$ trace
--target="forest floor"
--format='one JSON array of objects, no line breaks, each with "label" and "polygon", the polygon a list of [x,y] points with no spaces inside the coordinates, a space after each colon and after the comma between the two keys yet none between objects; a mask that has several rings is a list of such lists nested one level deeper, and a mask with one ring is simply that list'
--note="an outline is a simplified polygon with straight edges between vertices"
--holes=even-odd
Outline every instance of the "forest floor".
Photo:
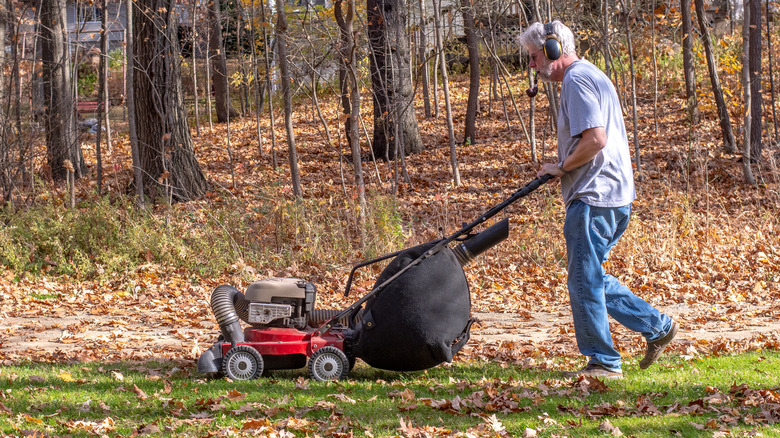
[{"label": "forest floor", "polygon": [[[623,283],[680,323],[682,331],[671,349],[682,356],[780,347],[780,196],[777,146],[768,145],[758,186],[743,184],[741,156],[723,153],[714,110],[705,111],[704,120],[691,130],[681,124],[685,117],[684,99],[669,90],[658,115],[659,131],[653,130],[652,98],[640,98],[641,170],[637,168],[637,195],[631,227],[612,252],[607,266]],[[0,277],[0,364],[22,361],[76,361],[175,360],[192,364],[220,333],[208,304],[211,291],[220,283],[246,287],[246,276],[239,272],[250,268],[254,277],[299,276],[317,284],[319,307],[341,309],[352,303],[341,295],[350,266],[343,263],[302,261],[277,271],[263,265],[228,267],[220,278],[204,278],[152,262],[106,280],[24,275],[5,271]],[[554,181],[504,212],[513,222],[510,238],[467,267],[474,316],[481,321],[472,328],[472,339],[459,357],[520,359],[539,356],[578,356],[565,286],[565,248],[561,234],[563,215],[559,186]],[[534,178],[538,168],[515,116],[503,114],[495,101],[478,118],[480,141],[457,149],[462,184],[456,187],[451,181],[449,149],[443,118],[418,118],[425,151],[405,159],[409,180],[392,187],[397,166],[383,162],[365,162],[365,181],[372,192],[393,193],[404,225],[405,247],[436,238],[472,220]],[[226,143],[226,126],[202,127],[202,135],[194,139],[196,152],[213,190],[201,200],[171,207],[191,213],[193,218],[230,198],[239,200],[235,208],[246,208],[245,217],[256,217],[254,207],[284,206],[291,198],[282,123],[276,124],[278,161],[272,164],[270,150],[259,156],[254,117],[243,117],[230,123],[231,141]],[[324,145],[323,126],[301,104],[295,122],[304,198],[339,207],[354,204],[348,156],[343,145]],[[114,164],[105,178],[108,193],[123,194],[132,176],[127,137],[119,133],[106,161]],[[615,346],[626,355],[635,356],[645,351],[642,338],[613,323]],[[544,107],[538,108],[538,158],[550,160],[552,136],[543,121]],[[465,78],[455,80],[455,113],[460,114],[465,107]],[[341,118],[337,108],[325,108],[333,136]],[[371,289],[371,274],[355,281],[357,291]],[[83,193],[95,192],[92,179],[78,182]],[[84,154],[94,170],[94,151],[87,148]],[[230,146],[234,168],[228,165],[226,150]],[[265,117],[260,130],[267,133],[271,126]],[[268,236],[257,236],[274,240],[272,216]],[[462,126],[464,118],[456,116],[455,125]],[[362,260],[359,254],[346,254],[353,260]]]}]

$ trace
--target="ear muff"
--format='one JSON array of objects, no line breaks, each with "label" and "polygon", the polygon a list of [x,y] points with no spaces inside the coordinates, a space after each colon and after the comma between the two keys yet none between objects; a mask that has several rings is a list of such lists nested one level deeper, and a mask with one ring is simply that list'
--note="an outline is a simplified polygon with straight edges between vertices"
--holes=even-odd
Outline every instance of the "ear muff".
[{"label": "ear muff", "polygon": [[545,41],[543,46],[543,50],[546,58],[551,61],[554,61],[560,58],[562,54],[562,49],[561,44],[558,38],[555,34],[551,23],[545,23],[544,28],[546,36]]}]

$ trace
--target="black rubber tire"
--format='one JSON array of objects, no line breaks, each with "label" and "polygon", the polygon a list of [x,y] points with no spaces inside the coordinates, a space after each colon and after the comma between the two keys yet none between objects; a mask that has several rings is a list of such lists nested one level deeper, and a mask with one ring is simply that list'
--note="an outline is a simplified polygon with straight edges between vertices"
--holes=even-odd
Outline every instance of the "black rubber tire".
[{"label": "black rubber tire", "polygon": [[337,348],[332,346],[325,346],[313,353],[309,360],[308,366],[310,374],[315,381],[324,381],[341,380],[346,378],[350,370],[350,364],[345,354]]},{"label": "black rubber tire", "polygon": [[262,375],[264,367],[264,362],[262,357],[256,349],[247,345],[237,345],[229,350],[222,360],[222,370],[223,374],[233,380],[249,380],[258,378]]}]

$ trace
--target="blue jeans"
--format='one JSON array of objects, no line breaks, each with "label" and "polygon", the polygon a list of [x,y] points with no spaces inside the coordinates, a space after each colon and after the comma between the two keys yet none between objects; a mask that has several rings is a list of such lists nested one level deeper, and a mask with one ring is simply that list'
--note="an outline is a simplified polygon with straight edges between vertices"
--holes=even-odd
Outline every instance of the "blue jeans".
[{"label": "blue jeans", "polygon": [[650,342],[660,339],[671,329],[672,319],[667,315],[663,314],[619,283],[615,277],[605,273],[602,264],[607,260],[608,254],[627,228],[631,211],[631,205],[616,208],[596,207],[590,206],[576,199],[567,207],[564,232],[567,247],[568,269],[568,287],[577,343],[581,354],[590,357],[590,364],[598,364],[614,371],[621,370],[621,355],[613,348],[608,315],[629,329],[640,333]]}]

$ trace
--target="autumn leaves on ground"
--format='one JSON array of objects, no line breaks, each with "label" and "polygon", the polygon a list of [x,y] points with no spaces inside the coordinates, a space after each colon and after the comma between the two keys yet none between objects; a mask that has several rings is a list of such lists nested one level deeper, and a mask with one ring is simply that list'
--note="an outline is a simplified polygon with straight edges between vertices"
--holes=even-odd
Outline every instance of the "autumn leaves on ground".
[{"label": "autumn leaves on ground", "polygon": [[[194,138],[196,153],[212,188],[204,199],[170,207],[154,206],[155,223],[194,238],[205,229],[219,234],[236,256],[217,273],[196,266],[207,266],[209,254],[186,254],[193,268],[171,265],[155,251],[142,251],[143,263],[127,263],[127,270],[89,274],[49,275],[45,260],[39,275],[5,269],[0,280],[0,313],[3,317],[0,361],[7,365],[25,362],[113,362],[158,359],[174,361],[193,374],[194,361],[219,333],[208,303],[213,287],[227,282],[241,288],[253,280],[273,276],[298,276],[317,284],[319,308],[343,308],[371,287],[379,269],[359,273],[351,297],[342,297],[351,263],[445,235],[472,220],[534,178],[537,167],[519,121],[510,115],[508,126],[500,105],[484,93],[476,144],[457,148],[462,186],[451,185],[449,147],[443,118],[418,120],[427,151],[405,158],[409,181],[404,181],[397,163],[364,163],[374,227],[388,226],[370,254],[355,250],[355,200],[349,156],[340,155],[339,145],[326,145],[323,125],[312,117],[308,102],[299,103],[294,117],[304,195],[303,208],[291,196],[285,141],[276,142],[277,168],[272,168],[268,117],[261,118],[265,141],[260,155],[253,116],[231,121],[229,137],[225,126],[201,127],[202,136]],[[671,347],[678,355],[690,357],[779,347],[780,332],[754,323],[776,318],[780,273],[778,172],[775,147],[767,147],[757,187],[743,185],[740,156],[722,154],[713,113],[691,131],[685,123],[684,101],[671,96],[659,108],[659,132],[654,131],[651,98],[640,99],[639,125],[642,171],[637,176],[638,197],[629,231],[612,253],[607,269],[660,309],[673,307],[687,337]],[[467,267],[474,312],[508,313],[524,324],[504,325],[509,338],[469,343],[456,361],[479,360],[545,368],[551,359],[577,358],[565,284],[565,251],[561,230],[564,215],[557,182],[551,182],[498,215],[511,218],[510,238]],[[122,197],[131,176],[127,137],[121,133],[103,161],[111,163],[105,179],[112,203]],[[644,341],[615,327],[615,343],[628,357],[641,353]],[[82,207],[96,203],[94,179],[78,181],[78,196]],[[744,338],[695,336],[714,324],[732,331],[755,332]],[[554,134],[542,127],[537,134],[540,156],[553,157]],[[62,202],[65,187],[49,187],[36,195],[39,202]],[[465,107],[465,81],[457,81],[454,94],[456,115]],[[339,114],[335,107],[325,107],[325,116],[336,139]],[[549,336],[537,341],[523,335],[523,328],[542,326]],[[235,234],[228,220],[246,221],[247,235]],[[94,171],[94,148],[88,137],[83,146]],[[250,242],[264,247],[262,256],[247,249]],[[546,126],[543,106],[536,126]],[[315,230],[301,228],[318,222],[328,222]],[[490,327],[474,326],[475,338]],[[236,215],[232,218],[214,217],[228,210]],[[541,312],[548,316],[544,321],[534,319]],[[397,180],[397,196],[391,193]]]},{"label": "autumn leaves on ground", "polygon": [[[22,360],[115,360],[160,357],[192,361],[217,332],[207,301],[212,288],[225,282],[241,287],[250,281],[271,276],[300,276],[317,284],[319,307],[342,308],[352,301],[341,296],[351,264],[372,255],[333,246],[333,236],[308,234],[297,228],[281,230],[285,208],[292,204],[285,141],[279,140],[271,152],[268,118],[261,118],[265,141],[260,155],[253,116],[231,121],[229,143],[225,126],[206,127],[195,141],[197,155],[213,187],[204,200],[155,209],[156,217],[178,232],[193,233],[208,220],[230,227],[209,215],[227,205],[240,219],[252,223],[250,237],[223,230],[225,239],[236,243],[236,258],[217,275],[182,270],[146,254],[146,262],[130,270],[85,278],[78,275],[32,275],[6,270],[1,279],[0,314],[19,323],[6,327],[1,356],[6,364]],[[780,273],[780,244],[778,240],[778,172],[774,147],[768,147],[757,188],[742,184],[740,156],[722,154],[713,113],[691,131],[685,124],[684,102],[671,96],[659,108],[659,132],[654,133],[652,104],[639,106],[640,166],[632,226],[611,255],[608,269],[650,302],[660,307],[682,305],[682,325],[689,333],[714,321],[727,322],[734,330],[745,329],[744,317],[776,315]],[[409,181],[404,183],[398,164],[366,162],[364,168],[370,197],[395,200],[401,228],[374,253],[385,253],[448,234],[501,201],[535,177],[538,164],[534,163],[520,122],[511,116],[508,125],[500,104],[484,93],[476,144],[458,147],[458,158],[463,184],[456,188],[451,182],[449,149],[444,120],[419,118],[426,151],[405,159]],[[521,348],[524,333],[516,333],[518,354],[576,354],[570,320],[566,317],[565,252],[561,232],[563,213],[556,181],[506,209],[500,216],[511,218],[511,237],[467,268],[475,311],[512,313],[529,322],[538,311],[556,312],[563,317],[551,322],[552,330],[563,337],[546,348]],[[325,144],[322,124],[313,117],[308,103],[297,106],[295,126],[304,194],[310,214],[342,221],[327,228],[345,240],[354,240],[355,205],[350,158],[340,154],[338,146]],[[108,154],[108,198],[118,198],[130,180],[128,141],[122,133]],[[759,327],[752,342],[708,341],[685,346],[690,352],[752,348],[775,344],[777,333],[762,333]],[[543,127],[537,134],[540,156],[553,157],[554,135]],[[163,331],[182,341],[145,349],[148,334]],[[241,251],[241,245],[250,239],[270,249],[263,260]],[[79,198],[87,203],[95,200],[93,178],[78,181]],[[60,332],[53,344],[35,345],[35,333],[53,327]],[[357,277],[357,292],[369,289],[378,272],[369,271]],[[642,341],[630,336],[625,343],[616,339],[623,350],[632,354],[643,348]],[[325,115],[335,139],[339,115],[335,107],[325,107]],[[38,195],[40,202],[64,197],[64,187],[53,187]],[[376,202],[368,216],[394,216],[393,207]],[[489,344],[469,347],[464,356],[497,354]],[[455,104],[465,106],[465,82],[456,82]],[[83,144],[94,171],[94,144],[86,137]],[[271,168],[271,153],[277,154],[278,168]],[[390,195],[396,180],[398,196]],[[190,255],[197,267],[199,254]],[[46,327],[42,318],[53,318]]]}]

